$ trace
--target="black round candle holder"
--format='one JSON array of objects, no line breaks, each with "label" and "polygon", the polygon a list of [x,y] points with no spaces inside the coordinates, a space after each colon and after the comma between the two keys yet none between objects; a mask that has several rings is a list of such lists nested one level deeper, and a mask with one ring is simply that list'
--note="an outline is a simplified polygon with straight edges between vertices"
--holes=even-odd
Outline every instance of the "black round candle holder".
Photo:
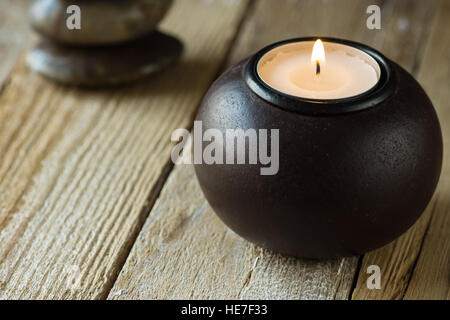
[{"label": "black round candle holder", "polygon": [[[201,187],[209,203],[221,219],[235,232],[254,243],[292,256],[321,259],[360,254],[385,245],[406,231],[420,216],[432,197],[440,176],[443,150],[441,129],[435,110],[423,89],[408,72],[373,49],[355,42],[323,37],[326,42],[337,42],[355,47],[367,53],[379,63],[381,73],[379,83],[367,92],[350,98],[327,100],[304,99],[279,92],[266,84],[258,75],[257,65],[262,56],[273,48],[292,42],[311,41],[317,38],[301,38],[280,42],[267,47],[226,71],[212,86],[206,95],[197,115],[197,120],[202,121],[203,130],[214,129],[224,132],[228,129],[279,129],[279,169],[277,174],[269,176],[261,175],[259,164],[195,164],[195,170]],[[209,144],[203,141],[203,149]]]}]

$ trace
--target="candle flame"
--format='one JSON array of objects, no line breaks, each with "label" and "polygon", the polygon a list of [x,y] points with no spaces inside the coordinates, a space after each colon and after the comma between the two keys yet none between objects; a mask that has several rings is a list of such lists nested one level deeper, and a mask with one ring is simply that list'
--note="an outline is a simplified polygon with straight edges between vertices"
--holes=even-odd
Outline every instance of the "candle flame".
[{"label": "candle flame", "polygon": [[316,75],[319,75],[321,71],[321,66],[323,66],[324,65],[326,60],[325,55],[325,51],[323,43],[319,38],[315,43],[313,49],[312,55],[311,58],[311,62],[315,68],[316,72]]}]

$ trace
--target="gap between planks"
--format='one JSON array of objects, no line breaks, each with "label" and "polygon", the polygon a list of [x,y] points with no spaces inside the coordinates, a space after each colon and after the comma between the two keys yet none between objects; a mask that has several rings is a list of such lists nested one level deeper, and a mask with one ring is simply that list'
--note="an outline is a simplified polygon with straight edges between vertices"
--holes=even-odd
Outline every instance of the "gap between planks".
[{"label": "gap between planks", "polygon": [[[225,228],[208,207],[197,184],[191,167],[177,167],[172,172],[144,226],[109,296],[110,299],[124,299],[213,298],[217,299],[256,298],[316,299],[349,298],[357,272],[358,259],[354,258],[316,263],[284,257],[254,246],[244,241]],[[382,8],[383,19],[389,22],[383,31],[371,32],[364,27],[354,29],[355,24],[365,21],[365,8],[373,2],[329,2],[323,7],[312,1],[295,2],[291,1],[275,2],[259,1],[251,9],[230,58],[229,65],[241,59],[262,46],[279,39],[307,35],[322,35],[339,36],[364,42],[374,46],[410,70],[414,67],[416,51],[420,44],[422,26],[428,22],[422,8],[424,2],[414,1],[405,4],[392,1],[377,2]],[[399,30],[398,21],[406,18],[411,24],[407,30]],[[309,12],[299,20],[298,12]],[[320,19],[319,11],[328,19]],[[405,47],[413,49],[405,51]]]},{"label": "gap between planks", "polygon": [[[445,219],[448,214],[449,208],[448,204],[450,191],[449,182],[449,156],[444,152],[443,168],[439,185],[433,198],[423,215],[408,232],[389,245],[365,255],[357,286],[353,294],[353,299],[447,299],[450,286],[448,280],[450,276],[449,263],[450,238],[448,224]],[[450,46],[449,22],[450,8],[449,2],[440,0],[437,5],[433,4],[432,11],[426,14],[431,25],[425,29],[428,37],[420,37],[424,48],[421,49],[421,64],[415,63],[418,73],[416,77],[423,86],[430,97],[439,115],[444,139],[444,151],[450,148],[448,138],[450,134],[449,127],[450,115],[448,111],[448,84],[450,80],[449,70],[442,67],[448,65]],[[382,271],[382,290],[368,290],[365,283],[368,276],[364,274],[367,267],[372,264],[380,266]],[[440,220],[444,223],[440,225],[433,224],[433,220]],[[442,246],[442,252],[435,249]]]},{"label": "gap between planks", "polygon": [[[146,219],[150,213],[154,205],[157,198],[159,198],[161,192],[174,166],[171,159],[167,162],[165,169],[158,180],[158,182],[155,186],[154,191],[151,192],[145,206],[144,205],[143,212],[144,212],[142,220],[139,224],[140,226],[139,230],[134,234],[130,242],[130,245],[124,253],[118,263],[117,273],[112,277],[111,281],[107,287],[105,288],[104,295],[100,296],[99,295],[99,299],[104,300],[108,297],[119,274],[125,263],[127,258],[130,253],[132,246],[135,242],[137,237],[141,231]],[[246,7],[243,11],[243,13],[235,33],[231,41],[228,49],[222,64],[218,69],[218,72],[214,78],[217,78],[223,70],[231,52],[232,52],[232,45],[236,40],[243,23],[244,22],[248,12],[253,4],[255,0],[248,0]],[[189,129],[193,128],[191,126]]]},{"label": "gap between planks", "polygon": [[[11,82],[0,97],[0,223],[0,298],[52,299],[91,299],[104,297],[114,280],[149,209],[144,211],[152,192],[158,192],[158,185],[165,173],[170,153],[170,134],[176,128],[189,126],[200,100],[223,61],[245,8],[246,1],[217,0],[213,1],[192,0],[188,1],[179,0],[162,24],[162,28],[181,37],[187,48],[180,62],[157,77],[137,85],[115,90],[86,91],[55,85],[30,72],[21,60],[11,76]],[[81,280],[76,287],[70,286],[74,276]],[[189,21],[185,19],[188,11]]]}]

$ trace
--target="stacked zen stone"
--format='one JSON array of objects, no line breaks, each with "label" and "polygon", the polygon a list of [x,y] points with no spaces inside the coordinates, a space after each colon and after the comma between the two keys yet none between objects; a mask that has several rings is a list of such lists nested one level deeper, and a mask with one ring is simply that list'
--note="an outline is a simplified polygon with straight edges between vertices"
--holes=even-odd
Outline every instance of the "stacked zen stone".
[{"label": "stacked zen stone", "polygon": [[32,26],[43,38],[33,50],[28,54],[28,63],[32,69],[56,81],[68,84],[86,86],[97,86],[112,85],[136,80],[156,72],[167,66],[181,55],[182,45],[177,39],[156,30],[157,25],[169,9],[173,0],[35,0],[30,9],[30,21]]}]

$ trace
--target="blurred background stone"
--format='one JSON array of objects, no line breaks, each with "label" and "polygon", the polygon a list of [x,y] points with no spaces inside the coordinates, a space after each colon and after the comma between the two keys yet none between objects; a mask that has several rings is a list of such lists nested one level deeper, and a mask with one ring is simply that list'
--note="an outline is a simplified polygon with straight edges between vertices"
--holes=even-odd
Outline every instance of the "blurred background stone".
[{"label": "blurred background stone", "polygon": [[[173,0],[35,0],[30,9],[29,18],[32,26],[43,38],[30,53],[27,58],[28,65],[35,71],[50,79],[66,84],[84,86],[103,86],[120,84],[137,80],[157,72],[174,62],[180,56],[183,47],[181,42],[172,36],[161,33],[155,28],[169,9]],[[67,23],[73,14],[68,8],[73,5],[77,5],[80,11],[79,28],[69,28]]]},{"label": "blurred background stone", "polygon": [[[55,41],[72,45],[86,45],[93,46],[117,43],[132,40],[152,32],[171,6],[173,0],[80,0],[76,1],[70,0],[35,0],[30,9],[29,17],[31,25],[38,33]],[[74,4],[80,7],[82,20],[81,29],[70,30],[66,24],[68,16],[67,8]]]},{"label": "blurred background stone", "polygon": [[113,85],[133,81],[160,71],[178,58],[182,51],[182,43],[174,37],[159,32],[155,32],[150,35],[126,44],[91,48],[71,47],[61,46],[47,40],[42,41],[28,54],[28,64],[36,71],[56,81],[67,84],[85,86],[98,86]]}]

